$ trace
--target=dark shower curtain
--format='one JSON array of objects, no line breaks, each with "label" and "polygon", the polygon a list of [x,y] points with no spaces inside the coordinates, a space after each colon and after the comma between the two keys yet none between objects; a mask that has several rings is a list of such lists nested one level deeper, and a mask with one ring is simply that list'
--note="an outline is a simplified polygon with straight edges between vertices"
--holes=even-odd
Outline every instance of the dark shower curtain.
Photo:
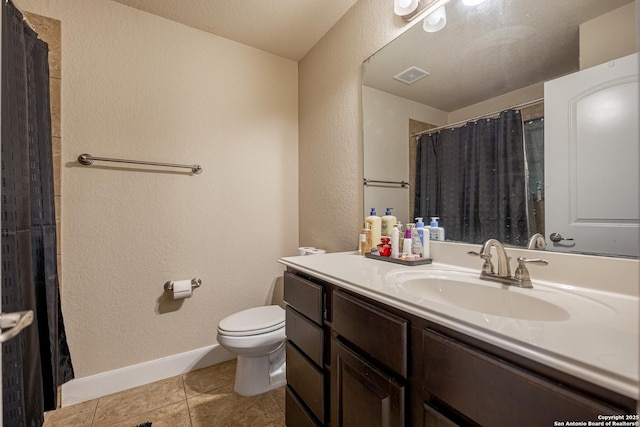
[{"label": "dark shower curtain", "polygon": [[528,232],[526,176],[521,115],[519,110],[509,110],[501,113],[499,117],[470,122],[463,126],[423,135],[418,142],[416,177],[415,206],[414,217],[425,217],[425,224],[430,216],[439,216],[447,240],[481,243],[489,238],[495,238],[504,243],[522,246],[527,244]]},{"label": "dark shower curtain", "polygon": [[2,229],[2,312],[33,310],[35,314],[34,323],[16,337],[2,344],[3,416],[4,426],[39,426],[43,424],[45,411],[57,408],[57,386],[73,378],[73,369],[67,344],[60,307],[56,257],[56,228],[55,223],[49,89],[48,47],[24,21],[21,12],[9,1],[5,1],[2,13],[2,128],[1,155]]}]

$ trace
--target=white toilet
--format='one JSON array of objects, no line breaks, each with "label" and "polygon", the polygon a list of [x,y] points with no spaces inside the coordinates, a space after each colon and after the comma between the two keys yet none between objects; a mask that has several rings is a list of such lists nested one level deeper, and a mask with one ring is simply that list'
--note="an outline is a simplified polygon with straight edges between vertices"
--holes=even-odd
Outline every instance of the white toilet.
[{"label": "white toilet", "polygon": [[237,362],[234,391],[239,394],[245,396],[257,395],[282,386],[286,383],[285,342],[285,312],[280,306],[272,305],[247,309],[233,314],[220,321],[217,332],[217,342],[228,351],[237,355]]}]

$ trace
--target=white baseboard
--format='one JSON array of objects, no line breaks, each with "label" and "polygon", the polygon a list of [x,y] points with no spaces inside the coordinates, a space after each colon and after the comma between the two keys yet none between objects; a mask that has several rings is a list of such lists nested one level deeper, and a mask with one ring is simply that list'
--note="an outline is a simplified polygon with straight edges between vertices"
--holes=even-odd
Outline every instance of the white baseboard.
[{"label": "white baseboard", "polygon": [[233,359],[236,356],[228,352],[217,344],[126,367],[90,376],[72,380],[62,386],[62,407],[94,399],[110,394],[178,375]]}]

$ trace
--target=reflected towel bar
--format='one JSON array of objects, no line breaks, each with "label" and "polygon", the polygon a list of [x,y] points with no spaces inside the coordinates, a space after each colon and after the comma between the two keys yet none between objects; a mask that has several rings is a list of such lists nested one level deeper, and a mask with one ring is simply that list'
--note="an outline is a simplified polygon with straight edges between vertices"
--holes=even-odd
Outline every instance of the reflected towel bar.
[{"label": "reflected towel bar", "polygon": [[388,181],[372,180],[364,179],[364,186],[366,186],[374,184],[381,184],[398,185],[402,187],[403,188],[407,187],[411,184],[409,182],[401,181]]},{"label": "reflected towel bar", "polygon": [[133,160],[119,159],[99,157],[94,157],[89,154],[81,154],[78,158],[78,162],[83,165],[87,166],[92,165],[94,161],[116,162],[121,163],[139,164],[143,165],[160,166],[166,167],[185,168],[191,169],[192,173],[196,174],[200,174],[202,172],[202,168],[199,164],[190,165],[186,165],[167,163]]}]

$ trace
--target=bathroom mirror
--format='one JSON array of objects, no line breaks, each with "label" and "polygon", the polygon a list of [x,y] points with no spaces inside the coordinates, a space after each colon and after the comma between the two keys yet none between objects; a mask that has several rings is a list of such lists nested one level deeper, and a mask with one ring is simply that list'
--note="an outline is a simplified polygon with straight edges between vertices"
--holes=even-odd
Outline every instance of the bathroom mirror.
[{"label": "bathroom mirror", "polygon": [[[610,51],[615,59],[636,51],[635,4],[633,0],[588,0],[559,2],[555,0],[523,1],[486,0],[478,6],[466,6],[462,0],[452,0],[446,4],[447,25],[435,34],[425,32],[420,21],[364,62],[362,79],[364,178],[364,216],[369,215],[370,207],[375,207],[379,216],[384,215],[387,207],[393,208],[393,213],[402,223],[413,222],[414,207],[416,139],[410,136],[433,127],[456,124],[518,106],[532,104],[526,111],[533,118],[544,118],[544,83],[602,62],[588,56],[593,54],[581,45],[579,26],[605,16],[614,15],[605,24],[631,13],[631,29],[625,27],[622,37],[629,38],[627,46],[597,47],[595,51]],[[548,237],[553,230],[546,230],[547,250],[572,251],[570,243],[553,244]],[[602,255],[638,257],[638,253],[627,254],[614,248],[610,251],[576,251]],[[599,36],[593,37],[596,26],[590,26],[588,43],[598,43]],[[547,200],[543,210],[552,211],[556,208]],[[416,82],[408,85],[400,79],[416,78]],[[637,162],[630,178],[637,180]],[[628,155],[638,159],[636,146]],[[552,184],[546,176],[545,187]]]}]

